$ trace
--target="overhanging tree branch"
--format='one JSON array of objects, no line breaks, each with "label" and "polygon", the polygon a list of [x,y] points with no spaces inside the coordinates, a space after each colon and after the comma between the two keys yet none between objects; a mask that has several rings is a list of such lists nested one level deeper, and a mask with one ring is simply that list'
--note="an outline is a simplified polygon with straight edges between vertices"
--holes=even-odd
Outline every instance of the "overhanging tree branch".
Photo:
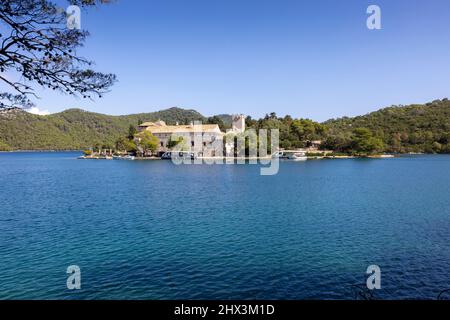
[{"label": "overhanging tree branch", "polygon": [[[0,44],[0,81],[10,87],[14,93],[0,95],[0,108],[15,107],[21,102],[29,101],[28,96],[33,95],[35,86],[44,87],[67,94],[85,98],[102,97],[116,81],[116,76],[95,71],[91,68],[93,63],[87,59],[77,55],[77,48],[81,48],[89,32],[82,30],[70,30],[66,28],[66,16],[65,11],[58,8],[53,2],[45,0],[1,0],[0,5]],[[73,0],[68,3],[87,7],[109,2],[108,0]],[[5,75],[10,72],[19,75],[20,79],[16,81],[12,81]],[[9,98],[23,95],[23,99],[14,99],[12,104]],[[23,107],[30,105],[26,102]]]}]

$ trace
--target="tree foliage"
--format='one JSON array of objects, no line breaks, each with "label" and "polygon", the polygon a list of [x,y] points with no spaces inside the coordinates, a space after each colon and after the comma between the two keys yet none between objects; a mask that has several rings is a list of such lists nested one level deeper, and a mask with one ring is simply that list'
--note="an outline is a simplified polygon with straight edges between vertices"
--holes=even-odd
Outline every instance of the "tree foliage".
[{"label": "tree foliage", "polygon": [[225,131],[227,128],[227,127],[224,122],[222,118],[216,115],[215,116],[207,118],[206,124],[217,124],[219,127],[221,131]]},{"label": "tree foliage", "polygon": [[45,116],[34,115],[19,109],[0,111],[0,140],[15,150],[79,150],[88,149],[97,144],[101,147],[107,144],[113,146],[119,138],[129,136],[129,126],[135,126],[140,118],[146,121],[156,121],[160,118],[168,123],[174,123],[183,119],[191,121],[204,119],[202,115],[195,111],[176,108],[172,108],[156,112],[118,116],[113,116],[89,112],[78,109],[69,109],[65,111]]},{"label": "tree foliage", "polygon": [[184,143],[185,139],[181,136],[176,136],[178,137],[172,136],[171,136],[168,141],[167,146],[170,150],[171,149],[179,145],[180,144]]},{"label": "tree foliage", "polygon": [[382,109],[378,111],[362,116],[351,118],[346,117],[338,119],[330,120],[324,123],[329,129],[326,141],[324,147],[341,150],[352,138],[353,134],[355,128],[364,128],[369,129],[373,136],[379,138],[383,143],[382,151],[398,153],[416,152],[427,153],[450,153],[450,101],[446,99],[434,101],[423,105],[397,106]]},{"label": "tree foliage", "polygon": [[284,117],[277,117],[276,113],[273,112],[268,114],[262,119],[254,120],[250,117],[246,117],[246,128],[253,128],[257,130],[262,129],[278,129],[280,133],[280,147],[287,149],[292,148],[299,148],[306,147],[308,141],[317,140],[324,138],[327,130],[326,126],[308,119],[294,119],[288,115]]},{"label": "tree foliage", "polygon": [[[0,23],[1,27],[0,42],[0,81],[13,91],[0,94],[0,108],[23,107],[28,108],[33,104],[29,97],[35,95],[34,87],[39,86],[67,94],[86,98],[101,97],[113,84],[116,80],[115,75],[94,71],[91,67],[93,63],[89,60],[77,54],[77,49],[81,47],[89,34],[86,30],[68,29],[66,25],[66,12],[58,7],[55,3],[45,0],[1,0],[0,5]],[[85,7],[91,6],[110,1],[77,0],[67,2]]]},{"label": "tree foliage", "polygon": [[190,151],[191,147],[190,141],[187,137],[175,134],[173,134],[169,139],[167,147],[171,150],[176,151]]},{"label": "tree foliage", "polygon": [[124,137],[122,137],[118,139],[115,144],[115,150],[124,152],[123,151],[127,152],[134,153],[137,151],[137,147],[135,141],[134,143],[133,139],[128,139]]},{"label": "tree foliage", "polygon": [[[445,98],[428,104],[386,108],[363,116],[330,120],[324,123],[319,123],[306,119],[294,119],[290,116],[277,117],[274,113],[258,120],[246,117],[246,126],[257,130],[275,128],[280,130],[280,147],[288,149],[308,146],[308,141],[323,140],[322,148],[347,153],[400,152],[450,153],[450,102]],[[136,125],[140,120],[151,121],[162,119],[168,124],[185,123],[196,120],[205,121],[205,117],[196,111],[173,108],[152,113],[121,116],[110,116],[73,109],[46,116],[33,115],[20,110],[0,111],[0,140],[11,149],[42,150],[46,149],[61,150],[82,149],[91,148],[94,144],[105,145],[114,145],[118,138],[129,136],[129,128]],[[225,118],[224,114],[219,118]]]},{"label": "tree foliage", "polygon": [[135,135],[135,140],[138,150],[140,150],[144,156],[150,153],[153,153],[157,151],[160,142],[158,138],[153,135],[150,131],[145,130]]},{"label": "tree foliage", "polygon": [[373,135],[372,131],[366,128],[357,128],[352,131],[350,135],[342,135],[334,136],[332,135],[327,137],[323,144],[323,148],[335,151],[340,153],[363,154],[368,154],[379,153],[384,151],[384,144],[381,138],[377,137]]}]

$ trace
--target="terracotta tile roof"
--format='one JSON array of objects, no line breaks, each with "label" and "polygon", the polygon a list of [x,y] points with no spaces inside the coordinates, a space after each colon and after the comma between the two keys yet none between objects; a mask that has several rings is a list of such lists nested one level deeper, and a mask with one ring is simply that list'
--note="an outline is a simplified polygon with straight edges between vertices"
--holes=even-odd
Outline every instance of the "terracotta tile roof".
[{"label": "terracotta tile roof", "polygon": [[141,124],[140,123],[139,127],[144,127],[153,126],[156,124],[153,122],[145,122]]},{"label": "terracotta tile roof", "polygon": [[[153,123],[149,122],[144,123],[139,126],[144,128],[152,133],[191,133],[195,132],[193,125],[157,125]],[[213,133],[221,133],[219,126],[216,124],[203,124],[198,126],[197,130],[201,129],[202,132]]]}]

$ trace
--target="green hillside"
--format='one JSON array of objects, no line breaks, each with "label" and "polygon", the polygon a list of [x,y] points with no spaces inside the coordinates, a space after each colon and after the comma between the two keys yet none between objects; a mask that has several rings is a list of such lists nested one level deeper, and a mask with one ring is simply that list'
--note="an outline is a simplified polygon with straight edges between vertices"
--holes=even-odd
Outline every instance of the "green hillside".
[{"label": "green hillside", "polygon": [[324,123],[328,128],[326,147],[344,151],[348,146],[355,129],[360,128],[366,128],[370,130],[374,136],[382,140],[384,144],[383,148],[385,152],[397,152],[401,153],[412,152],[435,153],[450,153],[450,101],[447,99],[433,101],[424,105],[395,106],[379,110],[363,116],[359,116],[352,118],[345,117],[343,118],[330,120]]},{"label": "green hillside", "polygon": [[148,121],[165,120],[168,124],[183,123],[188,123],[195,120],[204,120],[203,116],[196,111],[177,108],[171,108],[166,110],[150,113],[145,113],[122,116],[113,116],[89,112],[78,109],[71,109],[58,113],[46,116],[34,115],[18,109],[0,113],[0,150],[67,150],[84,149],[96,145],[113,146],[117,139],[127,134],[130,125],[137,126],[140,122]]},{"label": "green hillside", "polygon": [[[287,116],[281,118],[272,113],[261,119],[253,120],[249,116],[246,120],[247,126],[257,129],[266,128],[278,128],[280,132],[280,146],[287,148],[304,147],[307,140],[324,140],[323,148],[345,153],[410,152],[439,153],[450,153],[450,100],[444,99],[422,105],[394,106],[364,115],[351,118],[347,117],[329,120],[321,124],[307,119],[297,119]],[[140,122],[162,119],[169,124],[186,123],[196,120],[201,120],[207,123],[218,123],[224,131],[230,124],[231,115],[222,115],[206,118],[196,111],[177,108],[171,108],[162,111],[121,116],[113,116],[89,112],[78,109],[70,109],[63,112],[45,116],[34,115],[21,110],[0,111],[0,150],[63,150],[84,149],[93,146],[114,146],[116,140],[127,135],[130,125],[137,126]]]}]

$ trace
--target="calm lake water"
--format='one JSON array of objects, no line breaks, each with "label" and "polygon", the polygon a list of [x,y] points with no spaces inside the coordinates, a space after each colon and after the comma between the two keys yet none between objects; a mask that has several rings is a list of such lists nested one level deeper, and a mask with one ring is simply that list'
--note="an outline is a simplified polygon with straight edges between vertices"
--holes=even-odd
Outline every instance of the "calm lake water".
[{"label": "calm lake water", "polygon": [[[435,299],[441,290],[450,288],[450,156],[419,156],[388,159],[323,160],[302,162],[282,162],[276,176],[260,176],[258,165],[205,165],[177,166],[168,161],[108,161],[76,160],[77,153],[1,153],[0,158],[0,299],[283,299],[335,299],[354,298],[353,284],[365,285],[367,267],[372,264],[380,265],[382,273],[382,289],[375,292],[376,297],[382,299]],[[81,269],[81,291],[69,291],[66,287],[68,265],[78,265]]]}]

